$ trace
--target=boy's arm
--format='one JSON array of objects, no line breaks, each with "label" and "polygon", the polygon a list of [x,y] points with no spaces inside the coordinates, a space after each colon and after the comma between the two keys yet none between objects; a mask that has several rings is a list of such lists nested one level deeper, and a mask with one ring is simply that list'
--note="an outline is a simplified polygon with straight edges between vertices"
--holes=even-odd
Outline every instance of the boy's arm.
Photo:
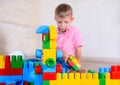
[{"label": "boy's arm", "polygon": [[75,48],[75,56],[80,64],[81,64],[81,55],[82,57],[81,52],[81,47],[79,46]]}]

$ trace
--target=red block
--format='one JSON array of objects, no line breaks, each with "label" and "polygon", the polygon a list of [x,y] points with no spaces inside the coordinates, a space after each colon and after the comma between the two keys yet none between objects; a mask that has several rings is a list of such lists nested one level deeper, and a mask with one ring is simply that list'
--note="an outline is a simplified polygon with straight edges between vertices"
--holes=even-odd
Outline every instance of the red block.
[{"label": "red block", "polygon": [[56,80],[56,73],[53,73],[49,72],[47,73],[43,73],[43,80]]},{"label": "red block", "polygon": [[15,85],[13,84],[8,84],[11,85]]},{"label": "red block", "polygon": [[73,62],[68,60],[68,63],[72,68],[75,64]]},{"label": "red block", "polygon": [[56,64],[56,71],[57,73],[61,73],[62,72],[62,68],[61,64]]},{"label": "red block", "polygon": [[35,70],[36,74],[38,74],[42,73],[42,67],[40,66],[35,66]]},{"label": "red block", "polygon": [[10,68],[11,66],[10,57],[11,56],[7,55],[5,57],[5,68]]},{"label": "red block", "polygon": [[119,71],[120,73],[120,65],[117,66],[117,71]]},{"label": "red block", "polygon": [[30,84],[26,81],[24,81],[24,85],[28,85]]},{"label": "red block", "polygon": [[4,83],[0,83],[0,85],[7,85]]},{"label": "red block", "polygon": [[111,66],[111,72],[117,72],[117,66]]}]

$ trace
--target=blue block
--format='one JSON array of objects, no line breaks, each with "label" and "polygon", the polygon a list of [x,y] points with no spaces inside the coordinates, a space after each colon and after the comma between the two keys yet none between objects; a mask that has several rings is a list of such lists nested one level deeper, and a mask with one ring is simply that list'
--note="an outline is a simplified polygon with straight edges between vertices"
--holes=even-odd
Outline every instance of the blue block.
[{"label": "blue block", "polygon": [[0,82],[5,82],[10,80],[10,76],[0,76]]},{"label": "blue block", "polygon": [[34,80],[34,85],[42,85],[42,74],[39,74],[38,76],[37,74]]},{"label": "blue block", "polygon": [[36,33],[39,34],[47,34],[49,31],[49,26],[41,26],[37,28]]},{"label": "blue block", "polygon": [[18,82],[23,80],[23,77],[21,76],[15,75],[17,76],[11,76],[11,80]]},{"label": "blue block", "polygon": [[56,65],[52,67],[48,67],[47,65],[42,65],[42,68],[43,72],[56,72]]},{"label": "blue block", "polygon": [[103,73],[110,72],[110,68],[108,67],[100,67],[99,69],[99,73]]},{"label": "blue block", "polygon": [[16,85],[16,81],[9,80],[11,81],[6,81],[6,85],[12,84]]},{"label": "blue block", "polygon": [[42,50],[41,49],[37,49],[35,52],[35,57],[38,58],[42,58]]},{"label": "blue block", "polygon": [[62,51],[61,50],[57,50],[56,54],[56,58],[59,59],[61,58],[62,60]]}]

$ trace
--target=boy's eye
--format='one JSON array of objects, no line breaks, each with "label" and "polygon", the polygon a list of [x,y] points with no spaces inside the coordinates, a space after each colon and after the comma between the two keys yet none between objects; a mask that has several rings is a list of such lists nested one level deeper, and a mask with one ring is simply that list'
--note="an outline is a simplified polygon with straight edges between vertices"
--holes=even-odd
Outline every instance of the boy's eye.
[{"label": "boy's eye", "polygon": [[68,23],[66,20],[65,23]]},{"label": "boy's eye", "polygon": [[57,22],[60,23],[62,23],[62,21]]}]

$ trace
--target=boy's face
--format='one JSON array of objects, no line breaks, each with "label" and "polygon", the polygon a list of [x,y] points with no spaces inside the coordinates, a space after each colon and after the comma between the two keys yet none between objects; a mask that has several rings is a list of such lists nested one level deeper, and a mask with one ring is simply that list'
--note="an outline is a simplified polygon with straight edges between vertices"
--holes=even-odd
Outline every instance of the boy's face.
[{"label": "boy's face", "polygon": [[56,15],[55,19],[57,23],[59,30],[59,31],[63,32],[67,31],[66,30],[70,25],[73,20],[73,17],[70,15],[68,16],[61,17],[57,16]]}]

